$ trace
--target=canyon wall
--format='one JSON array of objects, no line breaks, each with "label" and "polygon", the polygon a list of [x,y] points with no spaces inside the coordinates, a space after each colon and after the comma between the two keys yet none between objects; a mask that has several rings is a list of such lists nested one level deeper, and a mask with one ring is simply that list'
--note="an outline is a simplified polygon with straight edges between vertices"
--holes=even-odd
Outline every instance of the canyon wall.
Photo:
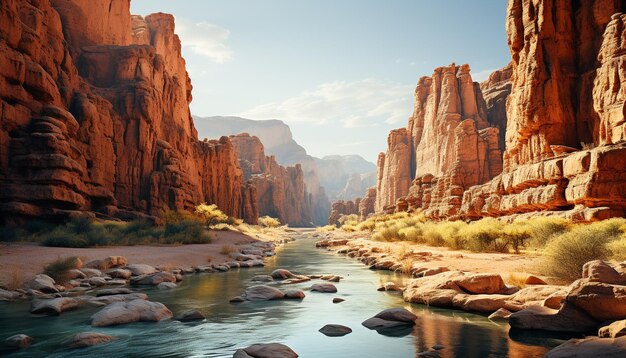
[{"label": "canyon wall", "polygon": [[347,215],[359,215],[359,210],[361,198],[357,198],[354,200],[339,200],[332,203],[331,210],[328,220],[328,225],[340,225],[339,220],[342,216]]},{"label": "canyon wall", "polygon": [[[251,198],[250,206],[254,208],[257,216],[267,216],[278,218],[281,223],[294,226],[307,227],[312,225],[311,196],[307,191],[304,181],[304,175],[301,165],[297,164],[294,166],[284,167],[278,164],[274,156],[266,156],[263,145],[258,137],[243,133],[229,137],[235,148],[244,176],[244,180],[251,186],[255,188],[255,193]],[[256,223],[255,217],[246,217],[247,222]]]},{"label": "canyon wall", "polygon": [[472,186],[484,183],[500,173],[502,169],[501,155],[498,145],[498,128],[488,122],[487,109],[478,84],[472,81],[469,66],[465,65],[460,66],[452,65],[435,69],[432,77],[423,77],[419,79],[415,92],[414,110],[407,127],[392,131],[389,136],[387,153],[379,155],[379,161],[376,204],[376,211],[387,211],[417,209],[424,210],[429,217],[437,218],[457,215],[461,207],[463,192]]},{"label": "canyon wall", "polygon": [[233,144],[226,138],[199,142],[189,110],[192,88],[180,50],[180,40],[174,32],[174,19],[171,15],[155,14],[143,18],[129,14],[130,0],[5,0],[0,3],[0,49],[3,59],[0,65],[0,209],[3,221],[18,222],[33,217],[62,219],[76,214],[125,219],[158,215],[165,209],[190,209],[202,202],[215,203],[227,214],[240,217],[245,215],[244,199],[252,194],[253,189],[244,184]]},{"label": "canyon wall", "polygon": [[[506,25],[512,59],[511,64],[496,72],[480,85],[471,82],[468,68],[452,66],[436,69],[432,77],[420,78],[415,94],[415,109],[407,127],[390,133],[387,152],[379,156],[376,212],[419,209],[434,219],[476,219],[487,216],[512,218],[540,215],[558,215],[580,221],[590,221],[615,216],[624,216],[626,208],[626,146],[625,138],[626,86],[626,2],[614,0],[599,0],[569,3],[556,0],[509,0]],[[413,180],[407,189],[407,175]]]}]

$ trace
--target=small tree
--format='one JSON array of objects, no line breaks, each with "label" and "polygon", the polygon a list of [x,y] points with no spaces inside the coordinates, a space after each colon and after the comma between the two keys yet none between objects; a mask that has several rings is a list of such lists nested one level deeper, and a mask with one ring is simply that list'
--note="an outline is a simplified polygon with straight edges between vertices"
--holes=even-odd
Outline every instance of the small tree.
[{"label": "small tree", "polygon": [[222,223],[228,223],[229,219],[228,215],[224,214],[215,204],[208,205],[204,203],[197,206],[195,210],[196,214],[197,214],[204,218],[209,226],[210,226]]},{"label": "small tree", "polygon": [[277,218],[273,218],[269,216],[263,216],[258,219],[258,221],[260,225],[265,227],[272,228],[278,227],[282,224],[281,223]]}]

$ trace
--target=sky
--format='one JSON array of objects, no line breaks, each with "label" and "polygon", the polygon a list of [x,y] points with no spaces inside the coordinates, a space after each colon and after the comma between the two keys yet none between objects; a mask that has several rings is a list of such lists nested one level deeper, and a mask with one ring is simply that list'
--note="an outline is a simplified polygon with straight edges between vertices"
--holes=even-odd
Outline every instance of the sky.
[{"label": "sky", "polygon": [[452,63],[469,63],[475,81],[482,81],[494,70],[502,67],[510,61],[505,30],[506,0],[252,0],[131,0],[132,14],[146,15],[156,12],[172,13],[176,19],[176,30],[182,41],[182,50],[193,85],[192,114],[200,116],[231,115],[252,119],[281,119],[291,127],[295,140],[306,148],[309,154],[320,157],[333,154],[359,154],[374,163],[379,152],[386,150],[386,140],[389,130],[406,126],[413,107],[413,92],[418,79],[432,74],[434,68]]}]

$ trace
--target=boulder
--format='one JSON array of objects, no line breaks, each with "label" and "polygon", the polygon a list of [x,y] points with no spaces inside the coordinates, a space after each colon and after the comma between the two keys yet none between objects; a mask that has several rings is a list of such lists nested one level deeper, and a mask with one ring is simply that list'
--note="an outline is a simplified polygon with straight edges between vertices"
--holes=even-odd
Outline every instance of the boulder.
[{"label": "boulder", "polygon": [[160,284],[164,282],[168,282],[175,283],[176,281],[176,276],[169,272],[159,272],[151,274],[142,276],[138,276],[131,278],[131,284],[136,285],[148,285],[155,286]]},{"label": "boulder", "polygon": [[589,337],[582,339],[571,339],[548,352],[543,358],[592,358],[596,357],[609,358],[620,358],[626,356],[626,337],[612,338]]},{"label": "boulder", "polygon": [[335,303],[340,303],[345,301],[345,299],[341,298],[336,298],[338,297],[334,298],[333,298],[332,302]]},{"label": "boulder", "polygon": [[626,336],[626,320],[620,320],[614,322],[607,326],[601,327],[598,333],[598,336],[604,338],[615,338],[623,336]]},{"label": "boulder", "polygon": [[80,271],[88,278],[96,277],[100,277],[104,275],[102,273],[99,269],[89,268],[81,268]]},{"label": "boulder", "polygon": [[112,341],[114,337],[107,335],[99,333],[93,332],[83,332],[75,335],[71,338],[67,345],[71,348],[81,348],[88,347],[105,343]]},{"label": "boulder", "polygon": [[188,321],[192,321],[203,320],[206,318],[204,314],[198,310],[196,309],[190,309],[192,310],[188,310],[181,312],[175,316],[176,320],[185,322]]},{"label": "boulder", "polygon": [[122,256],[110,256],[106,258],[101,260],[93,260],[89,262],[85,265],[86,267],[93,268],[101,270],[108,270],[115,267],[124,266],[128,265],[128,260]]},{"label": "boulder", "polygon": [[117,269],[113,269],[106,272],[110,277],[115,278],[124,279],[128,279],[132,276],[132,272],[128,269],[116,268]]},{"label": "boulder", "polygon": [[524,283],[527,285],[547,285],[547,283],[545,281],[538,277],[533,275],[529,275],[526,279]]},{"label": "boulder", "polygon": [[337,337],[344,336],[352,332],[352,329],[346,326],[341,325],[337,324],[328,324],[326,325],[319,329],[320,330],[318,331],[327,336],[333,337]]},{"label": "boulder", "polygon": [[147,300],[148,296],[144,293],[129,293],[127,294],[121,294],[107,295],[98,297],[88,296],[84,296],[76,297],[76,299],[80,301],[88,304],[94,306],[102,306],[110,304],[116,302],[123,302],[135,300]]},{"label": "boulder", "polygon": [[587,279],[591,282],[597,282],[609,284],[624,285],[626,284],[626,274],[618,272],[611,266],[604,261],[600,260],[596,260],[585,263],[583,267],[582,277]]},{"label": "boulder", "polygon": [[285,294],[278,289],[273,287],[262,285],[257,285],[247,288],[241,297],[245,300],[250,301],[263,301],[280,299],[284,298]]},{"label": "boulder", "polygon": [[10,291],[0,288],[0,301],[9,301],[16,300],[22,297],[22,294],[18,292],[14,291]]},{"label": "boulder", "polygon": [[30,289],[39,291],[45,293],[54,293],[59,292],[58,288],[55,285],[55,280],[49,276],[44,274],[38,274],[26,284],[26,287]]},{"label": "boulder", "polygon": [[45,299],[34,299],[31,304],[30,312],[34,314],[54,315],[58,315],[66,311],[78,308],[79,301],[74,298],[66,297],[59,297],[61,298]]},{"label": "boulder", "polygon": [[284,269],[277,269],[273,271],[272,272],[270,275],[273,279],[285,279],[290,278],[296,276],[288,270]]},{"label": "boulder", "polygon": [[462,289],[473,294],[492,294],[499,293],[506,289],[506,287],[502,278],[499,274],[483,273],[474,274],[455,281],[456,284]]},{"label": "boulder", "polygon": [[571,285],[572,288],[566,298],[566,302],[570,303],[584,311],[592,317],[599,321],[610,321],[626,319],[626,286],[609,285],[609,284],[594,282],[587,282],[583,279]]},{"label": "boulder", "polygon": [[27,348],[32,343],[33,339],[33,338],[27,335],[23,334],[16,334],[5,339],[4,345],[11,348]]},{"label": "boulder", "polygon": [[165,306],[161,303],[138,299],[130,301],[113,303],[105,307],[91,317],[91,325],[94,327],[110,326],[142,321],[157,321],[172,318],[172,312]]},{"label": "boulder", "polygon": [[284,298],[291,299],[301,299],[305,298],[305,294],[302,290],[292,289],[286,289],[288,290],[284,290]]},{"label": "boulder", "polygon": [[317,283],[319,284],[314,284],[310,287],[311,291],[315,291],[325,293],[336,293],[337,289],[335,285],[331,283]]},{"label": "boulder", "polygon": [[154,273],[157,272],[156,268],[152,266],[144,264],[133,264],[126,266],[125,269],[130,270],[133,276],[138,276],[149,275]]},{"label": "boulder", "polygon": [[256,282],[271,282],[275,280],[269,275],[255,275],[251,280],[251,281]]},{"label": "boulder", "polygon": [[404,308],[389,308],[391,309],[386,309],[378,313],[374,317],[390,321],[394,321],[414,323],[417,318],[417,316],[411,312]]},{"label": "boulder", "polygon": [[232,358],[297,358],[299,355],[287,346],[279,343],[269,343],[267,344],[255,344],[250,346],[246,348],[237,350]]},{"label": "boulder", "polygon": [[539,330],[555,332],[562,332],[585,333],[594,331],[598,326],[598,322],[581,310],[574,306],[566,303],[562,306],[560,310],[556,310],[540,306],[532,306],[514,313],[509,316],[509,323],[512,328],[526,330]]}]

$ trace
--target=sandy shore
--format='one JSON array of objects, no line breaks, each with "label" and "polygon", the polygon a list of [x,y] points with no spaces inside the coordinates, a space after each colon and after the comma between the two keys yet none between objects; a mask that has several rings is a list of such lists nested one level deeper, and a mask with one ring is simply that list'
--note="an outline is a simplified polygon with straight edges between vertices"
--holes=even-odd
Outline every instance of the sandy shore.
[{"label": "sandy shore", "polygon": [[184,267],[223,263],[231,260],[229,256],[219,253],[225,245],[242,245],[258,241],[270,241],[282,239],[284,232],[277,229],[263,233],[246,234],[229,231],[210,231],[213,238],[212,243],[174,246],[151,245],[86,248],[66,248],[41,246],[33,243],[0,243],[0,283],[5,284],[14,279],[15,276],[22,281],[27,280],[42,271],[45,265],[59,258],[71,256],[76,256],[82,258],[84,262],[96,259],[100,259],[110,256],[125,256],[130,263],[139,263],[153,265],[169,265],[179,267]]},{"label": "sandy shore", "polygon": [[[335,246],[330,249],[335,251],[350,247],[359,246],[369,249],[375,247],[394,257],[398,262],[402,261],[402,255],[409,251],[430,253],[433,255],[413,260],[413,265],[427,268],[446,267],[453,270],[482,273],[499,273],[506,280],[512,276],[522,276],[531,274],[539,276],[537,270],[541,259],[539,255],[533,254],[478,253],[461,250],[454,250],[444,247],[434,247],[407,242],[385,242],[373,241],[366,238],[367,233],[348,233],[338,230],[330,232],[318,232],[319,238],[340,239],[350,239],[348,245]],[[543,277],[548,283],[562,283]]]}]

